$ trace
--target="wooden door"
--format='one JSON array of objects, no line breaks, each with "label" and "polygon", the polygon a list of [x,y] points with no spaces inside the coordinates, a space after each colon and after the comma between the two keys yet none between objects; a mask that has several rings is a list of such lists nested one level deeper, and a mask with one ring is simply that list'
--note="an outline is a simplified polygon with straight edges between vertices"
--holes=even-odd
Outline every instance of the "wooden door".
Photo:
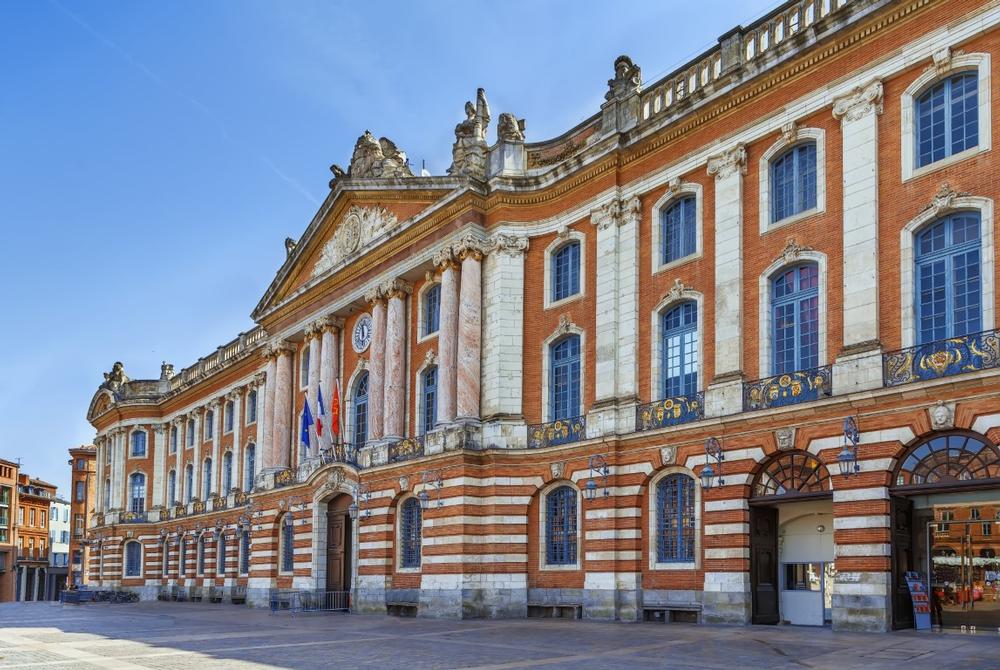
[{"label": "wooden door", "polygon": [[912,500],[895,496],[890,499],[890,507],[892,567],[891,581],[892,587],[892,629],[910,628],[914,626],[912,603],[905,575],[907,571],[913,569],[914,562],[913,557]]},{"label": "wooden door", "polygon": [[750,570],[751,574],[752,624],[775,624],[779,622],[778,541],[778,520],[777,509],[772,507],[750,507]]},{"label": "wooden door", "polygon": [[327,574],[326,591],[342,591],[347,590],[347,582],[345,578],[347,558],[348,526],[348,516],[345,510],[333,508],[334,503],[330,504],[327,515]]}]

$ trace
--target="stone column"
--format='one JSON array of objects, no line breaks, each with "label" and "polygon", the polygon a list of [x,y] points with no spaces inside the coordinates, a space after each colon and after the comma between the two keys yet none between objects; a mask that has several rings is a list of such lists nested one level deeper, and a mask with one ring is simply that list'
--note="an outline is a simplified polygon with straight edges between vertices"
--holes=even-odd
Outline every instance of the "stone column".
[{"label": "stone column", "polygon": [[193,421],[193,430],[194,438],[193,442],[192,469],[192,494],[193,498],[202,499],[201,482],[201,477],[202,459],[201,450],[203,439],[203,435],[202,424],[204,412],[204,408],[196,408],[189,416]]},{"label": "stone column", "polygon": [[490,239],[490,251],[484,262],[484,332],[491,334],[483,340],[481,411],[484,422],[484,443],[505,446],[523,446],[526,439],[522,410],[524,310],[524,258],[529,244],[528,237],[500,233]]},{"label": "stone column", "polygon": [[461,264],[461,280],[458,324],[456,386],[456,419],[465,422],[480,423],[481,344],[482,338],[482,260],[486,251],[485,243],[475,237],[466,235],[455,249]]},{"label": "stone column", "polygon": [[842,133],[843,200],[843,349],[834,366],[834,392],[838,394],[882,387],[882,354],[879,336],[878,270],[878,157],[877,117],[882,111],[883,86],[878,79],[834,100],[833,116],[841,121]]},{"label": "stone column", "polygon": [[404,281],[397,279],[383,285],[383,291],[388,300],[387,315],[385,361],[384,425],[383,436],[387,438],[399,439],[405,435],[406,400],[406,346],[407,338],[406,301],[413,288]]},{"label": "stone column", "polygon": [[383,434],[385,374],[386,327],[386,304],[381,289],[376,289],[366,294],[366,299],[371,306],[372,316],[372,335],[369,352],[368,440],[382,439]]},{"label": "stone column", "polygon": [[[240,477],[241,473],[242,451],[241,446],[243,420],[242,416],[243,398],[248,387],[243,386],[235,389],[226,396],[227,400],[233,401],[233,423],[232,440],[233,438],[231,477],[229,488],[224,489],[221,474],[219,490],[220,495],[228,496],[233,487],[242,488]],[[222,468],[220,463],[220,473]]]},{"label": "stone column", "polygon": [[212,463],[212,469],[210,475],[211,489],[210,493],[220,494],[221,452],[221,437],[223,425],[224,403],[217,398],[210,403],[213,413]]},{"label": "stone column", "polygon": [[450,247],[435,254],[432,263],[442,271],[441,283],[440,312],[438,339],[437,424],[445,424],[454,421],[456,414],[456,380],[459,301],[459,282],[458,265]]},{"label": "stone column", "polygon": [[[320,382],[322,351],[322,321],[311,323],[306,330],[306,340],[309,344],[309,362],[308,369],[309,379],[307,387],[307,399],[314,421],[318,413],[318,391]],[[319,454],[317,437],[315,422],[311,429],[310,440],[311,449],[308,457],[314,457]],[[296,426],[296,435],[300,427]]]},{"label": "stone column", "polygon": [[270,468],[275,461],[274,452],[273,418],[275,401],[276,371],[277,353],[273,346],[268,348],[265,354],[267,361],[265,372],[265,384],[263,392],[263,412],[258,413],[258,424],[259,440],[257,455],[262,468]]},{"label": "stone column", "polygon": [[107,508],[107,502],[104,498],[104,468],[106,444],[106,437],[102,436],[95,439],[96,450],[95,455],[96,460],[95,467],[96,486],[95,487],[95,511],[98,513],[104,513]]},{"label": "stone column", "polygon": [[292,371],[294,348],[286,342],[282,342],[277,345],[276,378],[274,396],[272,460],[267,465],[271,468],[282,469],[291,467],[292,401],[293,369]]},{"label": "stone column", "polygon": [[154,426],[155,439],[151,447],[154,451],[154,468],[150,506],[165,505],[164,499],[166,494],[166,469],[169,433],[169,425],[160,423]]},{"label": "stone column", "polygon": [[[343,325],[343,320],[337,317],[330,316],[323,320],[321,341],[322,355],[320,366],[320,384],[323,391],[323,397],[326,408],[328,423],[332,420],[329,411],[334,393],[334,389],[337,385],[339,372],[340,340],[340,332]],[[325,426],[332,440],[333,433],[331,426]],[[341,398],[341,407],[343,407],[343,398]]]},{"label": "stone column", "polygon": [[[175,457],[175,495],[178,502],[184,502],[184,487],[183,456],[186,444],[184,437],[180,432],[182,426],[186,425],[185,417],[181,416],[174,419],[173,428],[175,431],[179,431],[178,438],[178,445]],[[170,504],[168,499],[167,504]]]},{"label": "stone column", "polygon": [[124,435],[124,429],[120,428],[116,428],[112,433],[112,458],[111,462],[112,474],[111,488],[112,506],[118,510],[123,510],[123,479],[122,475],[124,467],[124,451],[122,447]]},{"label": "stone column", "polygon": [[746,153],[744,145],[738,145],[708,159],[708,174],[715,177],[715,365],[714,378],[706,392],[705,410],[706,416],[719,416],[742,412],[742,299],[742,179],[745,171]]}]

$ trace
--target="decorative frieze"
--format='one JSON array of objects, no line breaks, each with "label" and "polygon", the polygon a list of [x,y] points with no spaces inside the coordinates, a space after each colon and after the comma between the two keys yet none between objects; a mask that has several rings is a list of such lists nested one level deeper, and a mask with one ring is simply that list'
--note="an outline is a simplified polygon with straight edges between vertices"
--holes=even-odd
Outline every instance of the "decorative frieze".
[{"label": "decorative frieze", "polygon": [[525,235],[519,235],[508,233],[497,233],[492,236],[488,243],[489,248],[492,252],[514,257],[523,256],[529,248],[529,238]]},{"label": "decorative frieze", "polygon": [[348,258],[354,255],[375,239],[396,228],[398,221],[396,215],[382,206],[365,206],[353,205],[344,216],[330,239],[323,247],[320,258],[313,269],[312,276],[316,277]]}]

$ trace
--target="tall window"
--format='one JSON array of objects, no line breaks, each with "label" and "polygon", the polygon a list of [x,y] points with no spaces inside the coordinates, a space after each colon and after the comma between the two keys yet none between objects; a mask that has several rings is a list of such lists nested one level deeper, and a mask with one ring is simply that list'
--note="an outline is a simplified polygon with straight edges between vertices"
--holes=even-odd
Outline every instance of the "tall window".
[{"label": "tall window", "polygon": [[246,420],[247,424],[256,422],[257,416],[257,390],[250,390],[246,397]]},{"label": "tall window", "polygon": [[197,574],[203,575],[205,571],[205,559],[206,547],[205,536],[203,535],[198,539],[197,546],[197,562],[196,566]]},{"label": "tall window", "polygon": [[103,504],[106,509],[112,505],[111,499],[111,486],[110,477],[104,481],[104,489]]},{"label": "tall window", "polygon": [[202,474],[203,478],[202,487],[202,500],[208,500],[212,493],[212,460],[210,456],[203,461],[203,470]]},{"label": "tall window", "polygon": [[687,196],[676,201],[661,214],[661,263],[667,263],[694,254],[696,250],[696,198],[692,196]]},{"label": "tall window", "polygon": [[182,536],[179,541],[179,575],[184,576],[187,571],[187,544],[185,538]]},{"label": "tall window", "polygon": [[433,429],[436,423],[436,406],[437,374],[438,370],[436,366],[430,366],[421,374],[422,398],[423,405],[422,410],[422,432],[426,433],[429,430]]},{"label": "tall window", "polygon": [[192,464],[188,464],[185,469],[185,494],[186,502],[191,503],[194,498],[194,491],[193,468]]},{"label": "tall window", "polygon": [[978,73],[967,72],[952,76],[935,84],[920,96],[915,102],[917,167],[921,167],[976,146],[978,142]]},{"label": "tall window", "polygon": [[286,514],[283,518],[280,524],[281,542],[281,549],[280,556],[282,572],[292,572],[294,565],[294,531],[293,520],[290,514]]},{"label": "tall window", "polygon": [[818,267],[814,264],[808,264],[781,271],[772,281],[772,338],[774,355],[773,374],[781,374],[818,367],[818,347],[819,343],[818,322]]},{"label": "tall window", "polygon": [[81,502],[85,500],[86,495],[85,482],[81,480],[75,482],[75,501]]},{"label": "tall window", "polygon": [[661,318],[662,341],[661,345],[662,397],[666,398],[697,393],[699,361],[697,323],[697,305],[693,302],[685,302],[665,312]]},{"label": "tall window", "polygon": [[400,563],[402,568],[415,568],[421,566],[421,538],[422,512],[419,501],[415,498],[409,498],[402,505],[400,523]]},{"label": "tall window", "polygon": [[187,423],[186,438],[187,436],[187,447],[193,447],[195,439],[195,423],[194,419],[189,419]]},{"label": "tall window", "polygon": [[369,381],[368,372],[363,372],[356,383],[354,393],[354,444],[358,447],[363,446],[367,440],[368,430],[368,393]]},{"label": "tall window", "polygon": [[141,568],[141,546],[139,542],[135,541],[131,541],[125,544],[125,576],[130,577],[136,577],[140,576]]},{"label": "tall window", "polygon": [[239,568],[240,574],[249,574],[251,539],[250,530],[242,530],[240,537],[240,566]]},{"label": "tall window", "polygon": [[657,562],[691,562],[695,560],[695,496],[694,479],[687,475],[678,473],[665,476],[656,485],[656,496]]},{"label": "tall window", "polygon": [[918,344],[975,333],[982,329],[981,302],[980,216],[978,212],[959,212],[933,223],[916,236],[916,301]]},{"label": "tall window", "polygon": [[551,421],[575,417],[580,414],[581,391],[580,386],[581,379],[580,364],[580,335],[571,335],[550,345],[550,386],[549,397]]},{"label": "tall window", "polygon": [[226,551],[226,539],[224,533],[220,533],[216,543],[216,575],[225,575]]},{"label": "tall window", "polygon": [[234,427],[234,419],[235,405],[234,401],[230,400],[224,404],[224,431],[227,433],[232,432]]},{"label": "tall window", "polygon": [[204,439],[207,440],[212,439],[214,435],[214,410],[209,410],[205,412],[204,425]]},{"label": "tall window", "polygon": [[145,457],[146,453],[146,433],[143,431],[137,431],[132,433],[131,438],[131,457]]},{"label": "tall window", "polygon": [[816,142],[807,142],[790,148],[771,162],[771,221],[775,222],[813,208],[817,206]]},{"label": "tall window", "polygon": [[253,488],[255,475],[255,444],[249,444],[246,449],[245,455],[244,476],[244,491],[250,492]]},{"label": "tall window", "polygon": [[233,457],[232,452],[227,451],[223,456],[222,471],[222,487],[220,493],[223,495],[227,494],[232,488],[232,463]]},{"label": "tall window", "polygon": [[176,490],[176,470],[170,470],[168,474],[167,487],[168,504],[171,506],[175,505],[177,501]]},{"label": "tall window", "polygon": [[133,473],[130,478],[130,490],[131,494],[130,505],[130,511],[135,512],[141,512],[145,511],[145,497],[146,479],[144,474],[140,473]]},{"label": "tall window", "polygon": [[425,291],[423,305],[423,334],[428,335],[439,331],[440,315],[441,284],[435,284]]},{"label": "tall window", "polygon": [[553,302],[569,297],[580,292],[580,259],[581,247],[580,242],[574,241],[563,246],[553,254],[551,262],[551,289]]},{"label": "tall window", "polygon": [[311,347],[307,344],[302,350],[300,358],[300,387],[305,388],[309,383],[309,364],[311,351]]},{"label": "tall window", "polygon": [[170,453],[176,453],[178,445],[178,429],[175,427],[170,429]]},{"label": "tall window", "polygon": [[552,491],[546,496],[545,507],[545,523],[546,563],[550,565],[571,565],[577,563],[577,493],[571,486],[561,486]]}]

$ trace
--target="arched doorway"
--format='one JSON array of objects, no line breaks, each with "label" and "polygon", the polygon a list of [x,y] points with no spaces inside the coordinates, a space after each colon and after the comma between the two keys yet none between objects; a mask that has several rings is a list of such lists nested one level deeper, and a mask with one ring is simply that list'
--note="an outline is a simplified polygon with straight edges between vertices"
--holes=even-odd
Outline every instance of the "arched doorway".
[{"label": "arched doorway", "polygon": [[929,434],[914,442],[899,459],[891,480],[892,508],[893,625],[897,628],[914,626],[913,608],[906,580],[906,572],[917,572],[931,596],[931,619],[933,624],[949,628],[972,627],[994,629],[1000,628],[1000,559],[994,558],[1000,547],[1000,449],[983,435],[971,431],[956,430]]},{"label": "arched doorway", "polygon": [[326,591],[350,591],[352,584],[352,567],[353,549],[352,545],[353,529],[349,509],[352,499],[348,494],[339,494],[327,503],[326,524]]}]

